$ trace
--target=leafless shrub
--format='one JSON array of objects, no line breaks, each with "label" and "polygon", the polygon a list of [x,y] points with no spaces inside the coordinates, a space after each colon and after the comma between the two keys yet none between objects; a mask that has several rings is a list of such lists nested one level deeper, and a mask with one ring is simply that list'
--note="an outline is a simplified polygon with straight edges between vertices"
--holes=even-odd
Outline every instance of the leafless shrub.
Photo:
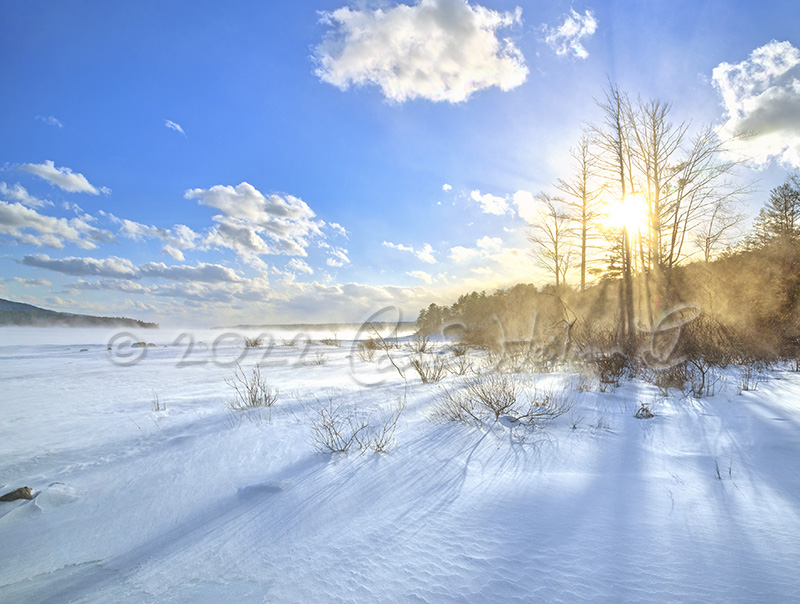
[{"label": "leafless shrub", "polygon": [[395,442],[394,436],[399,418],[406,406],[401,398],[395,407],[389,411],[383,411],[377,415],[357,411],[352,405],[337,401],[332,394],[324,402],[316,399],[316,404],[310,407],[310,418],[313,442],[318,451],[328,453],[347,453],[353,449],[363,453],[369,450],[380,453],[386,452],[394,446]]},{"label": "leafless shrub", "polygon": [[473,360],[468,354],[464,354],[462,355],[456,355],[448,365],[449,371],[455,375],[464,376],[473,372]]},{"label": "leafless shrub", "polygon": [[462,357],[466,355],[469,349],[467,345],[462,342],[456,342],[450,345],[450,349],[454,356],[455,357]]},{"label": "leafless shrub", "polygon": [[327,364],[327,357],[324,353],[317,351],[314,356],[315,357],[311,360],[311,364],[321,366]]},{"label": "leafless shrub", "polygon": [[263,342],[263,336],[259,335],[259,336],[250,337],[244,336],[244,343],[246,348],[258,348],[262,346]]},{"label": "leafless shrub", "polygon": [[418,374],[423,384],[435,383],[438,382],[446,376],[448,372],[448,364],[445,356],[435,356],[430,359],[426,359],[420,354],[417,358],[413,358],[409,360],[410,365]]},{"label": "leafless shrub", "polygon": [[321,343],[328,346],[335,347],[339,347],[340,343],[336,334],[334,334],[333,338],[324,338],[320,340]]},{"label": "leafless shrub", "polygon": [[429,336],[417,333],[413,336],[412,340],[407,343],[407,348],[413,353],[419,355],[432,352],[434,348],[434,344],[430,340]]},{"label": "leafless shrub", "polygon": [[570,426],[572,430],[576,430],[579,424],[583,421],[584,417],[576,414],[570,411],[568,418]]},{"label": "leafless shrub", "polygon": [[358,357],[362,362],[369,363],[373,362],[375,353],[379,348],[376,340],[370,338],[366,340],[359,341],[356,347],[356,353]]},{"label": "leafless shrub", "polygon": [[152,402],[152,410],[155,412],[166,411],[166,404],[161,402],[157,393],[154,388],[151,395],[153,395]]},{"label": "leafless shrub", "polygon": [[763,380],[763,375],[761,367],[755,363],[748,363],[739,366],[738,371],[737,390],[740,395],[745,391],[756,391],[760,382]]},{"label": "leafless shrub", "polygon": [[497,421],[506,416],[514,423],[530,427],[542,427],[549,421],[571,410],[572,402],[565,388],[537,389],[525,381],[508,374],[493,374],[485,376],[463,380],[457,387],[441,389],[434,406],[433,417],[440,421],[450,421],[480,425]]},{"label": "leafless shrub", "polygon": [[639,408],[634,412],[634,417],[638,419],[649,419],[654,417],[654,415],[650,408],[644,403],[641,403]]},{"label": "leafless shrub", "polygon": [[588,359],[599,379],[601,385],[615,386],[619,386],[621,380],[626,374],[630,366],[630,362],[629,357],[618,351],[612,352],[597,352]]},{"label": "leafless shrub", "polygon": [[665,398],[669,396],[670,389],[678,390],[683,392],[687,381],[689,381],[689,373],[685,363],[679,363],[670,367],[660,368],[644,368],[642,371],[642,376],[644,380],[658,388],[661,397]]},{"label": "leafless shrub", "polygon": [[277,389],[273,389],[261,375],[260,367],[257,363],[253,368],[249,377],[237,361],[234,378],[224,380],[234,391],[233,398],[226,404],[231,411],[239,411],[257,408],[271,408],[277,400],[279,393]]},{"label": "leafless shrub", "polygon": [[687,366],[687,371],[689,387],[689,393],[696,398],[701,398],[714,396],[726,383],[725,377],[716,366],[711,365],[700,359]]}]

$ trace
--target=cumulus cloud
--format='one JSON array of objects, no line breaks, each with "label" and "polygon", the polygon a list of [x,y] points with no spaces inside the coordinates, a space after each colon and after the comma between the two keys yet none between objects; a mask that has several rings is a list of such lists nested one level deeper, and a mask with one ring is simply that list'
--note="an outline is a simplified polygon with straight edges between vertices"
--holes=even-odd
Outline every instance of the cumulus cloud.
[{"label": "cumulus cloud", "polygon": [[191,189],[186,192],[185,197],[221,211],[212,218],[217,224],[211,231],[205,241],[208,245],[232,249],[246,259],[263,254],[281,254],[293,256],[306,256],[310,237],[325,237],[321,229],[324,223],[315,219],[315,214],[305,202],[295,196],[273,194],[266,196],[244,181],[236,187],[219,185],[206,189]]},{"label": "cumulus cloud", "polygon": [[720,129],[720,134],[726,139],[742,133],[749,135],[745,141],[754,162],[763,166],[774,159],[787,166],[800,167],[800,77],[800,51],[788,42],[773,41],[753,51],[748,59],[736,64],[722,63],[712,71],[713,82],[722,97],[727,119]]},{"label": "cumulus cloud", "polygon": [[514,202],[517,207],[517,212],[522,219],[529,223],[532,223],[536,221],[539,214],[534,196],[530,191],[520,190],[514,194],[513,199]]},{"label": "cumulus cloud", "polygon": [[443,183],[442,189],[443,191],[448,192],[452,190],[452,186],[450,184],[446,183],[444,185]]},{"label": "cumulus cloud", "polygon": [[48,125],[55,126],[59,128],[63,128],[63,124],[56,118],[52,115],[48,116],[36,115],[35,119],[44,123]]},{"label": "cumulus cloud", "polygon": [[184,136],[186,135],[181,125],[171,120],[167,119],[165,121],[165,126],[169,129],[171,129],[179,133]]},{"label": "cumulus cloud", "polygon": [[437,262],[434,256],[435,251],[430,244],[426,243],[423,245],[422,249],[415,249],[414,247],[401,244],[397,244],[387,241],[383,241],[382,245],[391,249],[412,253],[419,259],[424,262],[431,264],[435,264]]},{"label": "cumulus cloud", "polygon": [[323,14],[323,21],[333,29],[316,49],[317,77],[344,90],[353,85],[377,85],[389,101],[401,103],[416,98],[457,103],[466,100],[476,91],[493,86],[508,90],[523,84],[528,74],[523,55],[509,38],[499,39],[497,31],[521,23],[521,8],[513,12],[498,12],[461,0],[418,0],[414,5],[399,4],[387,9],[361,10],[345,7]]},{"label": "cumulus cloud", "polygon": [[479,203],[482,211],[484,213],[496,215],[502,215],[510,211],[508,204],[505,198],[489,194],[489,193],[482,195],[479,190],[473,190],[471,193],[471,199]]},{"label": "cumulus cloud", "polygon": [[80,192],[95,195],[102,193],[106,194],[110,193],[110,189],[104,187],[98,188],[90,184],[86,178],[81,174],[72,172],[71,168],[63,167],[55,167],[54,162],[50,160],[46,160],[41,164],[24,164],[18,169],[36,175],[43,179],[67,192]]},{"label": "cumulus cloud", "polygon": [[462,246],[453,246],[450,250],[449,258],[457,262],[464,262],[480,256],[481,254],[480,250],[469,248]]},{"label": "cumulus cloud", "polygon": [[7,201],[15,201],[32,208],[40,208],[53,205],[52,201],[39,199],[29,194],[27,190],[18,183],[10,187],[4,182],[0,182],[0,197]]},{"label": "cumulus cloud", "polygon": [[163,242],[162,251],[180,262],[185,260],[183,251],[196,248],[200,235],[185,225],[174,225],[172,229],[148,225],[125,219],[120,219],[111,214],[105,214],[120,225],[120,235],[134,240],[157,239]]},{"label": "cumulus cloud", "polygon": [[587,58],[589,54],[583,46],[583,42],[595,33],[598,23],[592,11],[588,10],[582,15],[577,13],[574,9],[570,9],[570,13],[563,16],[563,20],[558,26],[552,27],[544,25],[543,29],[545,36],[545,41],[558,56],[568,55],[583,59]]},{"label": "cumulus cloud", "polygon": [[69,219],[53,217],[39,213],[35,209],[27,207],[19,203],[11,203],[0,201],[0,236],[6,236],[20,243],[43,247],[62,249],[66,243],[72,243],[83,249],[93,249],[97,247],[97,242],[112,241],[113,237],[110,232],[94,227],[89,223],[94,220],[91,216],[84,215]]}]

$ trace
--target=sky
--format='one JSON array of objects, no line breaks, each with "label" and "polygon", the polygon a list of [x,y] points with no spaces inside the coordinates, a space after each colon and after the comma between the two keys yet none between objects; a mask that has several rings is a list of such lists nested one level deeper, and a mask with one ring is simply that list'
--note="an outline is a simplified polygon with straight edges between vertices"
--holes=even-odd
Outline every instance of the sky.
[{"label": "sky", "polygon": [[174,326],[207,326],[224,324],[359,321],[392,304],[410,321],[429,303],[449,304],[462,293],[547,281],[532,256],[528,239],[531,197],[569,174],[569,153],[586,124],[601,121],[597,102],[610,80],[631,96],[671,102],[673,119],[713,125],[722,135],[750,131],[743,177],[753,184],[741,210],[750,218],[800,160],[800,2],[675,0],[562,2],[489,0],[325,1],[280,2],[0,0],[0,256],[0,297],[70,312],[133,317]]}]

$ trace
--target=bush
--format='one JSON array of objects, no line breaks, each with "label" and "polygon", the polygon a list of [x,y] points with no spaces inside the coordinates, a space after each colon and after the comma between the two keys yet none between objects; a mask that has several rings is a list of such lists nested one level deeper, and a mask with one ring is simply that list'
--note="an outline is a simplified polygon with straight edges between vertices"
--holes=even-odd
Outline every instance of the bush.
[{"label": "bush", "polygon": [[234,391],[234,396],[228,403],[228,408],[235,411],[266,407],[272,407],[278,399],[279,392],[271,387],[261,375],[260,367],[257,363],[253,368],[249,378],[237,361],[234,378],[224,380]]},{"label": "bush", "polygon": [[416,358],[411,358],[410,363],[411,367],[417,372],[423,384],[435,383],[438,382],[446,376],[448,372],[448,364],[446,359],[441,356],[434,356],[431,360],[425,359],[421,354]]},{"label": "bush", "polygon": [[405,408],[405,403],[399,398],[397,405],[389,411],[367,414],[356,410],[350,405],[335,400],[334,396],[330,395],[325,402],[315,398],[316,404],[310,407],[309,413],[312,429],[313,442],[318,451],[328,453],[346,453],[354,449],[362,453],[371,450],[378,453],[388,452],[396,443],[394,436],[399,418]]},{"label": "bush", "polygon": [[411,341],[407,343],[408,349],[413,353],[419,355],[432,352],[434,348],[434,346],[428,335],[422,335],[418,333],[413,336]]},{"label": "bush", "polygon": [[571,410],[572,402],[565,388],[548,390],[537,390],[524,381],[507,374],[493,374],[486,376],[464,380],[455,388],[442,388],[436,400],[433,415],[438,421],[451,421],[479,425],[498,421],[503,417],[508,417],[511,422],[530,427],[541,428],[549,421]]},{"label": "bush", "polygon": [[244,343],[246,348],[258,348],[262,346],[263,340],[263,336],[259,335],[260,336],[250,337],[244,336]]}]

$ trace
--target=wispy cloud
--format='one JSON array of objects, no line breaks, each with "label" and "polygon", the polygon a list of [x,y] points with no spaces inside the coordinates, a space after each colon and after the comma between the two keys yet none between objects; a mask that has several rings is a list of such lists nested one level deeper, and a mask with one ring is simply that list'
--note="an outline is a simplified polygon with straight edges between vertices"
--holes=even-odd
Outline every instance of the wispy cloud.
[{"label": "wispy cloud", "polygon": [[101,192],[108,195],[111,191],[105,187],[97,188],[89,183],[87,179],[82,174],[73,172],[70,168],[64,167],[55,167],[54,162],[50,160],[46,160],[41,164],[24,164],[18,168],[21,170],[36,175],[53,185],[58,187],[67,192],[74,192],[87,193],[98,196]]},{"label": "wispy cloud", "polygon": [[400,4],[388,9],[362,10],[343,7],[323,15],[323,21],[333,29],[316,49],[317,77],[344,90],[353,85],[377,85],[389,101],[400,103],[417,98],[455,103],[467,100],[475,91],[494,86],[507,91],[522,84],[529,73],[522,54],[510,39],[500,39],[496,31],[521,23],[521,8],[512,13],[495,11],[461,0],[419,0],[413,5]]},{"label": "wispy cloud", "polygon": [[139,280],[145,278],[161,279],[169,281],[211,283],[238,283],[246,280],[232,269],[218,264],[200,263],[193,265],[168,265],[158,262],[150,262],[137,266],[128,259],[113,256],[99,259],[83,257],[50,258],[47,254],[26,255],[19,262],[24,265],[48,270],[72,276]]},{"label": "wispy cloud", "polygon": [[434,258],[435,251],[431,245],[426,242],[421,249],[416,249],[413,247],[402,244],[397,244],[387,241],[383,241],[382,245],[391,249],[412,253],[419,259],[424,262],[431,264],[435,264],[437,262],[435,256]]},{"label": "wispy cloud", "polygon": [[304,261],[300,259],[295,257],[290,260],[287,264],[287,268],[293,271],[308,274],[313,274],[314,270]]},{"label": "wispy cloud", "polygon": [[179,133],[184,136],[186,135],[181,125],[171,120],[167,119],[165,121],[165,126],[169,129],[171,129]]},{"label": "wispy cloud", "polygon": [[713,82],[722,97],[726,112],[726,120],[719,132],[726,138],[742,133],[749,135],[744,142],[750,155],[757,164],[765,165],[773,159],[785,165],[800,167],[800,71],[800,50],[788,42],[773,41],[754,50],[748,59],[736,64],[722,63],[712,71]]},{"label": "wispy cloud", "polygon": [[588,58],[589,54],[583,45],[584,41],[589,38],[595,33],[598,23],[592,11],[587,9],[582,16],[573,9],[569,13],[563,16],[560,24],[554,27],[543,25],[542,29],[545,35],[545,41],[558,56],[570,55],[582,59]]},{"label": "wispy cloud", "polygon": [[32,208],[41,208],[47,206],[53,206],[52,202],[48,200],[39,199],[29,194],[27,190],[18,183],[12,186],[8,186],[5,182],[0,182],[0,197],[6,201],[15,201]]},{"label": "wispy cloud", "polygon": [[52,115],[48,116],[36,115],[35,119],[44,123],[48,125],[55,126],[59,128],[63,128],[63,124],[56,118]]}]

